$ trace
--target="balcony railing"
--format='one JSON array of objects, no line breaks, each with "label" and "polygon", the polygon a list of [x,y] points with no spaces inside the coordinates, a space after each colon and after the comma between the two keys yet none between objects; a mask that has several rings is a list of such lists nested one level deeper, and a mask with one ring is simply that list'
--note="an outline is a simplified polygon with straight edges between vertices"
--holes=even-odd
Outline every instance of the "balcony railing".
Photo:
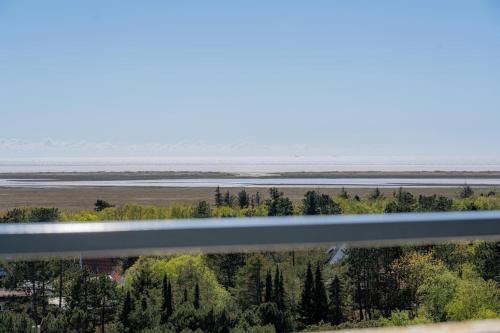
[{"label": "balcony railing", "polygon": [[401,214],[312,216],[241,218],[220,218],[149,221],[91,222],[0,224],[0,258],[10,260],[18,258],[57,257],[83,256],[90,257],[105,257],[174,252],[199,251],[209,252],[220,251],[235,251],[269,249],[287,249],[308,246],[326,245],[369,246],[389,246],[405,244],[428,244],[442,241],[477,240],[500,241],[500,211],[484,212],[420,213]]}]

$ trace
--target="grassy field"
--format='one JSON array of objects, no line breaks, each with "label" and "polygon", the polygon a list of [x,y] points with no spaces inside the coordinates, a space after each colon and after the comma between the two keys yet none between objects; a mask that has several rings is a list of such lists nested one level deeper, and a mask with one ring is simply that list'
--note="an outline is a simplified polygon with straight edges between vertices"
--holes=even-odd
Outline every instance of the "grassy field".
[{"label": "grassy field", "polygon": [[[21,188],[0,188],[0,211],[23,206],[39,206],[56,207],[69,211],[75,211],[93,208],[96,199],[102,199],[117,205],[131,203],[147,205],[167,206],[173,203],[191,203],[206,200],[212,203],[214,196],[214,188],[166,188],[144,187],[103,187],[99,188],[55,188],[43,189]],[[453,188],[408,188],[407,190],[415,195],[423,194],[430,195],[434,194],[454,197],[458,197],[459,189]],[[292,200],[297,201],[302,200],[305,192],[310,189],[319,190],[315,188],[284,188],[280,189]],[[352,195],[358,195],[363,198],[367,196],[373,189],[364,188],[346,189]],[[268,198],[267,188],[246,188],[248,194],[254,194],[258,190],[263,198]],[[336,196],[341,190],[337,188],[320,188],[320,192]],[[229,190],[234,196],[242,188],[228,188],[223,191]],[[477,194],[490,192],[491,188],[485,189],[474,189]],[[381,189],[386,196],[390,196],[395,189]]]},{"label": "grassy field", "polygon": [[[185,178],[230,178],[253,177],[249,174],[241,174],[222,172],[179,172],[175,171],[153,172],[142,171],[140,172],[60,172],[38,173],[0,173],[0,179],[48,179],[72,181],[101,180],[139,180]],[[333,171],[329,172],[301,172],[269,173],[265,175],[252,176],[260,178],[364,178],[500,178],[500,171],[495,171],[474,172],[470,171],[396,171],[392,172],[382,171],[368,171],[364,172],[356,171]]]},{"label": "grassy field", "polygon": [[[167,206],[172,203],[191,203],[205,200],[212,203],[214,195],[214,188],[204,187],[195,188],[141,187],[94,187],[72,188],[47,188],[43,189],[29,188],[0,188],[0,210],[5,210],[16,207],[27,206],[54,206],[67,211],[74,211],[93,208],[96,199],[102,199],[117,205],[123,205],[129,203],[148,205]],[[0,174],[0,179],[50,179],[72,181],[99,180],[137,180],[177,178],[222,178],[241,177],[241,175],[226,173],[198,172],[99,172],[85,173],[70,172],[66,173],[20,173]],[[428,172],[377,172],[344,172],[292,173],[275,174],[271,177],[302,178],[372,178],[376,177],[385,178],[434,178],[438,177],[449,178],[500,178],[500,172],[446,172],[442,171]],[[285,187],[280,189],[295,202],[303,199],[304,193],[309,190],[319,190],[324,193],[334,196],[340,192],[340,188],[298,187]],[[451,197],[457,197],[460,189],[454,188],[408,188],[407,190],[415,195],[423,194],[428,195],[436,194]],[[346,189],[351,195],[358,195],[362,198],[367,196],[374,189],[368,188]],[[262,198],[267,198],[268,192],[267,188],[246,188],[250,195],[259,190]],[[491,192],[493,188],[474,188],[477,194]],[[235,196],[242,188],[223,188],[224,191],[228,190]],[[396,189],[389,188],[381,191],[387,196],[391,195]]]}]

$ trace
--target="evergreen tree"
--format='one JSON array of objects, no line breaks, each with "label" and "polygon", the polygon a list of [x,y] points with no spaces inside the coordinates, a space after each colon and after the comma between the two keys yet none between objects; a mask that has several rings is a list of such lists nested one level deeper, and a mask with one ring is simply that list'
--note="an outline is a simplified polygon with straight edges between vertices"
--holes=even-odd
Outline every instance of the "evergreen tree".
[{"label": "evergreen tree", "polygon": [[195,209],[194,216],[194,217],[199,218],[205,218],[210,217],[210,206],[205,200],[199,202]]},{"label": "evergreen tree", "polygon": [[107,208],[114,207],[114,205],[111,205],[109,202],[99,199],[95,202],[94,206],[95,206],[94,210],[97,212],[99,212]]},{"label": "evergreen tree", "polygon": [[469,185],[465,185],[462,189],[460,193],[460,198],[468,198],[473,196],[474,195],[474,191],[472,189]]},{"label": "evergreen tree", "polygon": [[316,268],[314,285],[313,292],[313,322],[316,323],[327,320],[326,316],[328,308],[328,303],[325,286],[323,282],[321,268],[318,261]]},{"label": "evergreen tree", "polygon": [[376,187],[370,195],[369,198],[371,200],[376,200],[384,198],[382,193],[378,187]]},{"label": "evergreen tree", "polygon": [[134,273],[131,286],[131,295],[135,300],[139,300],[142,296],[149,297],[151,292],[157,284],[153,270],[151,261],[148,259],[143,259],[134,265],[138,268]]},{"label": "evergreen tree", "polygon": [[234,196],[231,195],[229,191],[226,191],[225,196],[224,194],[223,204],[230,207],[233,205],[234,201]]},{"label": "evergreen tree", "polygon": [[261,200],[259,191],[257,191],[255,195],[255,204],[256,206],[260,206],[261,204]]},{"label": "evergreen tree", "polygon": [[193,299],[193,305],[195,309],[199,309],[200,307],[200,293],[199,284],[197,283],[196,282],[195,287]]},{"label": "evergreen tree", "polygon": [[236,288],[238,301],[243,308],[255,305],[259,305],[262,301],[262,293],[264,285],[261,280],[261,271],[263,264],[263,259],[262,255],[256,253],[250,256],[245,265],[238,271]]},{"label": "evergreen tree", "polygon": [[321,194],[319,197],[319,204],[320,214],[327,215],[341,214],[342,210],[339,204],[334,201],[329,195],[325,194]]},{"label": "evergreen tree", "polygon": [[216,267],[215,271],[217,275],[219,280],[226,289],[233,288],[235,285],[235,277],[238,270],[240,268],[245,264],[246,254],[240,253],[228,253],[224,254],[207,254],[207,260],[210,266]]},{"label": "evergreen tree", "polygon": [[127,291],[124,299],[122,305],[121,309],[119,313],[119,321],[121,324],[123,328],[123,332],[129,332],[131,326],[130,323],[130,314],[132,313],[133,309],[133,305],[131,295],[129,291]]},{"label": "evergreen tree", "polygon": [[313,299],[314,279],[310,262],[307,267],[306,275],[301,295],[300,309],[299,309],[302,320],[304,324],[309,325],[314,323],[314,316]]},{"label": "evergreen tree", "polygon": [[217,187],[215,193],[215,205],[218,207],[222,206],[223,200],[222,201],[222,196],[219,185]]},{"label": "evergreen tree", "polygon": [[268,207],[268,216],[286,216],[293,215],[293,205],[290,199],[286,197],[284,197],[282,192],[279,192],[277,188],[270,188],[269,190],[271,198],[270,200],[267,200],[266,204]]},{"label": "evergreen tree", "polygon": [[173,306],[172,289],[171,284],[169,280],[165,274],[163,278],[162,289],[162,296],[161,319],[161,323],[163,324],[167,323],[169,319],[173,312]]},{"label": "evergreen tree", "polygon": [[303,206],[302,209],[302,213],[305,215],[316,215],[320,213],[319,200],[318,195],[316,191],[307,191],[305,195],[305,197],[302,201]]},{"label": "evergreen tree", "polygon": [[385,212],[388,213],[411,212],[414,211],[416,202],[413,195],[409,192],[406,191],[401,188],[399,188],[398,192],[393,195],[397,199],[389,203],[385,208]]},{"label": "evergreen tree", "polygon": [[349,198],[349,194],[346,191],[344,187],[342,187],[340,191],[339,197],[344,199],[348,199]]},{"label": "evergreen tree", "polygon": [[278,296],[279,301],[277,304],[279,309],[282,311],[286,310],[285,309],[285,298],[284,283],[283,274],[284,273],[280,272],[279,281],[279,289],[278,293],[279,297]]},{"label": "evergreen tree", "polygon": [[337,274],[332,281],[329,286],[329,295],[330,301],[329,305],[330,315],[330,322],[334,325],[338,325],[343,322],[343,312],[342,297],[341,290],[340,281]]},{"label": "evergreen tree", "polygon": [[238,204],[240,208],[247,208],[249,205],[249,196],[245,190],[244,188],[243,190],[238,193]]},{"label": "evergreen tree", "polygon": [[264,301],[265,302],[267,303],[272,301],[273,295],[273,289],[272,278],[270,270],[268,270],[266,274],[265,288],[265,292]]},{"label": "evergreen tree", "polygon": [[281,278],[280,271],[278,266],[276,266],[274,281],[273,299],[276,304],[280,310],[283,308],[284,303],[282,298],[281,283]]},{"label": "evergreen tree", "polygon": [[230,329],[230,321],[227,314],[226,309],[224,308],[218,317],[216,322],[216,326],[218,330],[219,333],[229,333]]}]

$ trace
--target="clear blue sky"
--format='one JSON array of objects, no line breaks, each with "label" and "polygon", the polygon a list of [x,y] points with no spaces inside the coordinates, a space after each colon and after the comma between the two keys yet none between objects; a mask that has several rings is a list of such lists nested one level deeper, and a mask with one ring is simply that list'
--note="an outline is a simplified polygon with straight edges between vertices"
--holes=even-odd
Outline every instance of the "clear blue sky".
[{"label": "clear blue sky", "polygon": [[0,157],[29,156],[160,155],[373,154],[500,155],[500,1],[278,1],[0,1]]}]

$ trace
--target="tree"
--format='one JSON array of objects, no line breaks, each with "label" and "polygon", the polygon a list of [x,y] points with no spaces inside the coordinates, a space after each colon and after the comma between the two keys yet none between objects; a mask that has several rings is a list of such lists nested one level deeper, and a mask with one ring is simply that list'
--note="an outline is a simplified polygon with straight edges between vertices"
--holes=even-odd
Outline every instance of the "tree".
[{"label": "tree", "polygon": [[278,297],[279,302],[277,302],[278,307],[281,311],[285,311],[285,306],[286,308],[285,301],[285,296],[284,283],[283,274],[284,273],[280,272],[279,285],[279,299]]},{"label": "tree", "polygon": [[253,305],[259,305],[262,301],[262,292],[263,286],[261,278],[261,272],[263,264],[263,258],[260,254],[256,253],[251,255],[244,266],[238,271],[236,288],[238,299],[242,307],[246,308]]},{"label": "tree", "polygon": [[316,323],[327,320],[326,316],[328,308],[328,303],[325,286],[323,282],[321,268],[318,261],[316,268],[315,274],[315,278],[313,292],[313,322]]},{"label": "tree", "polygon": [[405,191],[400,187],[398,191],[395,195],[396,200],[389,203],[385,208],[385,213],[389,213],[411,212],[415,210],[415,200],[413,196],[410,192]]},{"label": "tree", "polygon": [[234,196],[230,194],[229,190],[227,191],[226,192],[224,196],[223,203],[223,204],[230,207],[233,206],[234,200]]},{"label": "tree", "polygon": [[162,287],[162,295],[161,318],[161,324],[166,324],[171,316],[173,312],[173,296],[171,283],[168,278],[166,274],[163,276]]},{"label": "tree", "polygon": [[222,201],[222,196],[219,185],[216,189],[215,192],[215,205],[218,207],[222,206],[223,200]]},{"label": "tree", "polygon": [[348,199],[349,197],[349,195],[343,186],[340,191],[339,197],[344,199]]},{"label": "tree", "polygon": [[269,188],[271,199],[267,200],[266,204],[268,207],[268,216],[284,216],[293,215],[293,205],[290,199],[284,196],[282,192],[279,192],[277,188]]},{"label": "tree", "polygon": [[264,302],[271,302],[273,297],[273,289],[272,278],[270,270],[268,270],[266,274],[265,289],[264,298]]},{"label": "tree", "polygon": [[225,288],[227,289],[231,288],[235,286],[235,277],[238,269],[245,265],[245,261],[246,255],[242,253],[229,253],[225,254],[208,254],[206,258],[210,266],[218,268],[214,270],[217,275],[218,279]]},{"label": "tree", "polygon": [[238,193],[238,204],[240,208],[247,208],[249,205],[249,196],[245,190],[244,188],[243,190]]},{"label": "tree", "polygon": [[459,195],[461,199],[462,198],[469,198],[473,196],[474,195],[474,191],[472,189],[469,185],[465,185],[462,189]]},{"label": "tree", "polygon": [[99,212],[107,208],[114,207],[114,205],[111,205],[109,202],[99,199],[95,202],[94,206],[95,206],[94,210],[97,212]]},{"label": "tree", "polygon": [[445,306],[446,318],[450,320],[458,321],[476,319],[498,318],[500,314],[500,291],[494,280],[485,281],[480,277],[474,271],[470,265],[464,265],[462,274],[462,278],[458,280],[457,289],[451,301]]},{"label": "tree", "polygon": [[100,320],[100,332],[103,333],[105,332],[105,327],[106,323],[110,321],[113,310],[114,304],[116,297],[116,287],[114,282],[105,275],[102,274],[98,276],[97,280],[93,280],[98,282],[98,286],[94,289],[98,291],[95,296],[95,303],[98,303],[93,306],[96,310],[100,307],[99,322]]},{"label": "tree", "polygon": [[329,297],[330,301],[329,305],[330,315],[330,322],[334,325],[338,325],[343,322],[343,305],[342,298],[340,280],[336,274],[334,278],[331,282],[329,286]]},{"label": "tree", "polygon": [[1,222],[9,223],[24,222],[52,222],[57,221],[60,217],[60,211],[56,208],[35,207],[33,208],[16,208],[9,210],[1,220]]},{"label": "tree", "polygon": [[446,197],[442,196],[437,197],[436,195],[429,196],[419,195],[417,203],[417,210],[424,212],[431,212],[448,211],[452,209],[453,204],[453,200]]},{"label": "tree", "polygon": [[210,217],[210,206],[205,200],[199,202],[195,209],[194,216],[194,217],[199,218],[205,218]]},{"label": "tree", "polygon": [[500,242],[491,243],[479,242],[474,245],[474,253],[473,262],[475,263],[476,269],[483,279],[487,280],[491,279],[500,284]]},{"label": "tree", "polygon": [[255,195],[255,204],[256,206],[260,206],[261,204],[261,200],[259,191],[257,191]]},{"label": "tree", "polygon": [[302,207],[302,213],[305,215],[316,215],[320,213],[319,200],[318,195],[316,191],[307,191],[305,195],[305,197],[302,201],[303,206]]},{"label": "tree", "polygon": [[32,332],[32,328],[35,324],[27,314],[21,313],[2,311],[0,311],[0,332],[5,333],[9,332],[14,332],[25,333]]},{"label": "tree", "polygon": [[369,198],[371,200],[378,200],[383,198],[383,194],[382,193],[378,187],[376,187],[370,195]]},{"label": "tree", "polygon": [[134,265],[134,269],[132,272],[131,295],[135,300],[139,300],[142,296],[149,297],[151,292],[157,284],[157,280],[153,271],[151,259],[146,258],[142,258]]},{"label": "tree", "polygon": [[196,283],[193,298],[193,305],[195,309],[199,309],[200,307],[200,292],[199,285],[200,284]]},{"label": "tree", "polygon": [[321,194],[319,198],[320,212],[320,214],[325,215],[334,215],[341,214],[342,210],[339,204],[334,201],[329,195],[325,194]]},{"label": "tree", "polygon": [[300,307],[299,311],[301,316],[301,319],[304,324],[309,325],[314,323],[314,307],[313,298],[314,280],[312,270],[310,262],[307,267],[306,275],[301,295]]},{"label": "tree", "polygon": [[130,316],[133,310],[133,305],[132,298],[130,292],[131,291],[127,291],[123,300],[120,311],[119,310],[119,315],[118,319],[122,326],[124,332],[129,332],[131,326],[130,323]]}]

